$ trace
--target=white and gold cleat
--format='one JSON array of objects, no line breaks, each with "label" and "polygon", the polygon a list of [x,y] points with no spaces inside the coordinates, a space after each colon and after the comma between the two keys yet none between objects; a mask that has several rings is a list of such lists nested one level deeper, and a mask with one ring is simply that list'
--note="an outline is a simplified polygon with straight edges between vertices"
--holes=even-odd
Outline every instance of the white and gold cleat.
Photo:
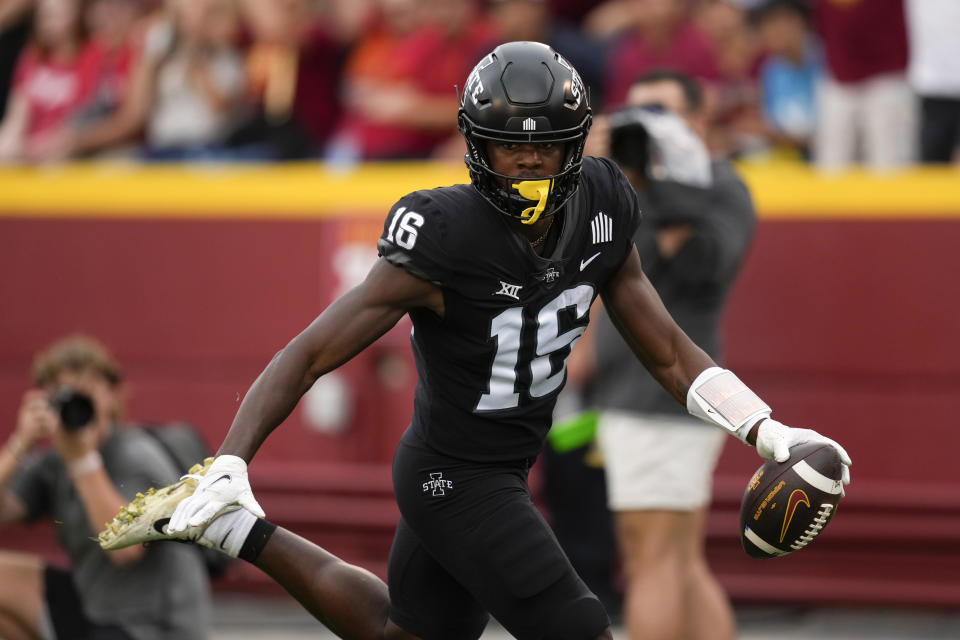
[{"label": "white and gold cleat", "polygon": [[204,527],[193,527],[173,535],[167,533],[166,526],[178,504],[184,499],[192,495],[201,479],[209,468],[215,458],[209,457],[202,462],[195,464],[179,481],[158,490],[151,488],[144,494],[139,492],[131,503],[123,507],[111,522],[105,524],[105,529],[98,535],[98,542],[103,550],[116,550],[137,544],[156,540],[173,539],[192,541],[199,539]]}]

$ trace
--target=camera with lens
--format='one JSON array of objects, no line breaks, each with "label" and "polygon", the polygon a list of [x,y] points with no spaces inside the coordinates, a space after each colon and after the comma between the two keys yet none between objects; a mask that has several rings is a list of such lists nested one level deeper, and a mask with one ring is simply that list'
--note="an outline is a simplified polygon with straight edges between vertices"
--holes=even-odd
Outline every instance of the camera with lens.
[{"label": "camera with lens", "polygon": [[708,188],[712,183],[712,173],[710,156],[705,144],[682,117],[668,110],[657,102],[623,108],[610,114],[608,121],[610,129],[610,156],[622,169],[629,169],[653,182],[674,182],[693,187]]},{"label": "camera with lens", "polygon": [[60,417],[61,423],[66,431],[77,431],[87,426],[92,422],[95,412],[92,398],[88,395],[67,386],[63,386],[50,397],[50,404]]},{"label": "camera with lens", "polygon": [[624,108],[610,115],[609,121],[610,125],[609,136],[610,156],[620,167],[630,169],[642,175],[647,175],[650,161],[650,143],[651,137],[646,125],[651,108],[638,106]]}]

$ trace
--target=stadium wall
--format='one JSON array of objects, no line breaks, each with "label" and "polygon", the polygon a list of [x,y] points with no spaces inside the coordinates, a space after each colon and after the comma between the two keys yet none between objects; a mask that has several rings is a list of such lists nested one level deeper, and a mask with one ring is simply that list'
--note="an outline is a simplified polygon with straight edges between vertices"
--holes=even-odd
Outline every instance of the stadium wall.
[{"label": "stadium wall", "polygon": [[[860,172],[825,178],[803,168],[743,168],[761,216],[757,234],[725,322],[727,362],[791,424],[816,428],[842,441],[854,459],[853,484],[826,535],[802,553],[768,562],[749,559],[739,548],[737,517],[744,484],[759,463],[754,452],[730,442],[719,465],[710,531],[710,560],[736,601],[960,606],[960,503],[953,451],[960,442],[953,409],[960,397],[960,299],[956,279],[960,269],[960,182],[956,173],[922,170],[880,177]],[[99,337],[113,349],[127,370],[130,418],[150,421],[187,420],[198,426],[212,447],[220,441],[246,388],[272,355],[338,294],[359,280],[376,255],[374,244],[389,204],[406,192],[465,180],[461,167],[397,163],[340,171],[310,165],[189,168],[82,165],[46,170],[0,169],[0,415],[0,438],[10,433],[33,353],[58,337],[79,330]],[[269,516],[381,575],[397,513],[391,497],[389,465],[394,445],[409,419],[415,374],[408,346],[407,320],[314,391],[264,446],[250,472]],[[1,547],[33,549],[57,558],[48,526],[3,533]],[[264,578],[248,567],[234,567],[223,588],[271,590]]]}]

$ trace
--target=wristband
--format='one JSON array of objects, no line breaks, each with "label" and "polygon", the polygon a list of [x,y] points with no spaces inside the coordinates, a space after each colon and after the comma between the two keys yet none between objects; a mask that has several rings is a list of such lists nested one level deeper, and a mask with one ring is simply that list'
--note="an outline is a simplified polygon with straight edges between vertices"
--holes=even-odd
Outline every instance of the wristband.
[{"label": "wristband", "polygon": [[88,453],[81,458],[68,464],[68,471],[71,478],[76,479],[82,476],[86,475],[103,467],[103,461],[99,451],[93,450]]},{"label": "wristband", "polygon": [[751,428],[759,420],[769,417],[773,410],[729,370],[718,367],[710,367],[699,374],[688,389],[687,398],[687,409],[690,414],[713,425],[718,426],[745,442]]},{"label": "wristband", "polygon": [[274,524],[269,522],[261,518],[257,518],[254,523],[236,557],[254,563],[259,556],[266,544],[278,527]]}]

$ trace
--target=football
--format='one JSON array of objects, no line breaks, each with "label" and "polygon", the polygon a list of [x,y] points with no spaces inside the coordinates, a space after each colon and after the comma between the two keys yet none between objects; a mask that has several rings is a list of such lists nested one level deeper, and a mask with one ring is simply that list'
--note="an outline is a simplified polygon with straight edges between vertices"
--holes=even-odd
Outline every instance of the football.
[{"label": "football", "polygon": [[741,543],[747,554],[755,558],[770,558],[782,556],[804,548],[817,538],[836,513],[837,505],[842,494],[842,464],[838,453],[832,446],[821,443],[806,443],[790,448],[790,458],[781,464],[772,459],[765,463],[754,473],[747,486],[741,503],[740,518]]}]

